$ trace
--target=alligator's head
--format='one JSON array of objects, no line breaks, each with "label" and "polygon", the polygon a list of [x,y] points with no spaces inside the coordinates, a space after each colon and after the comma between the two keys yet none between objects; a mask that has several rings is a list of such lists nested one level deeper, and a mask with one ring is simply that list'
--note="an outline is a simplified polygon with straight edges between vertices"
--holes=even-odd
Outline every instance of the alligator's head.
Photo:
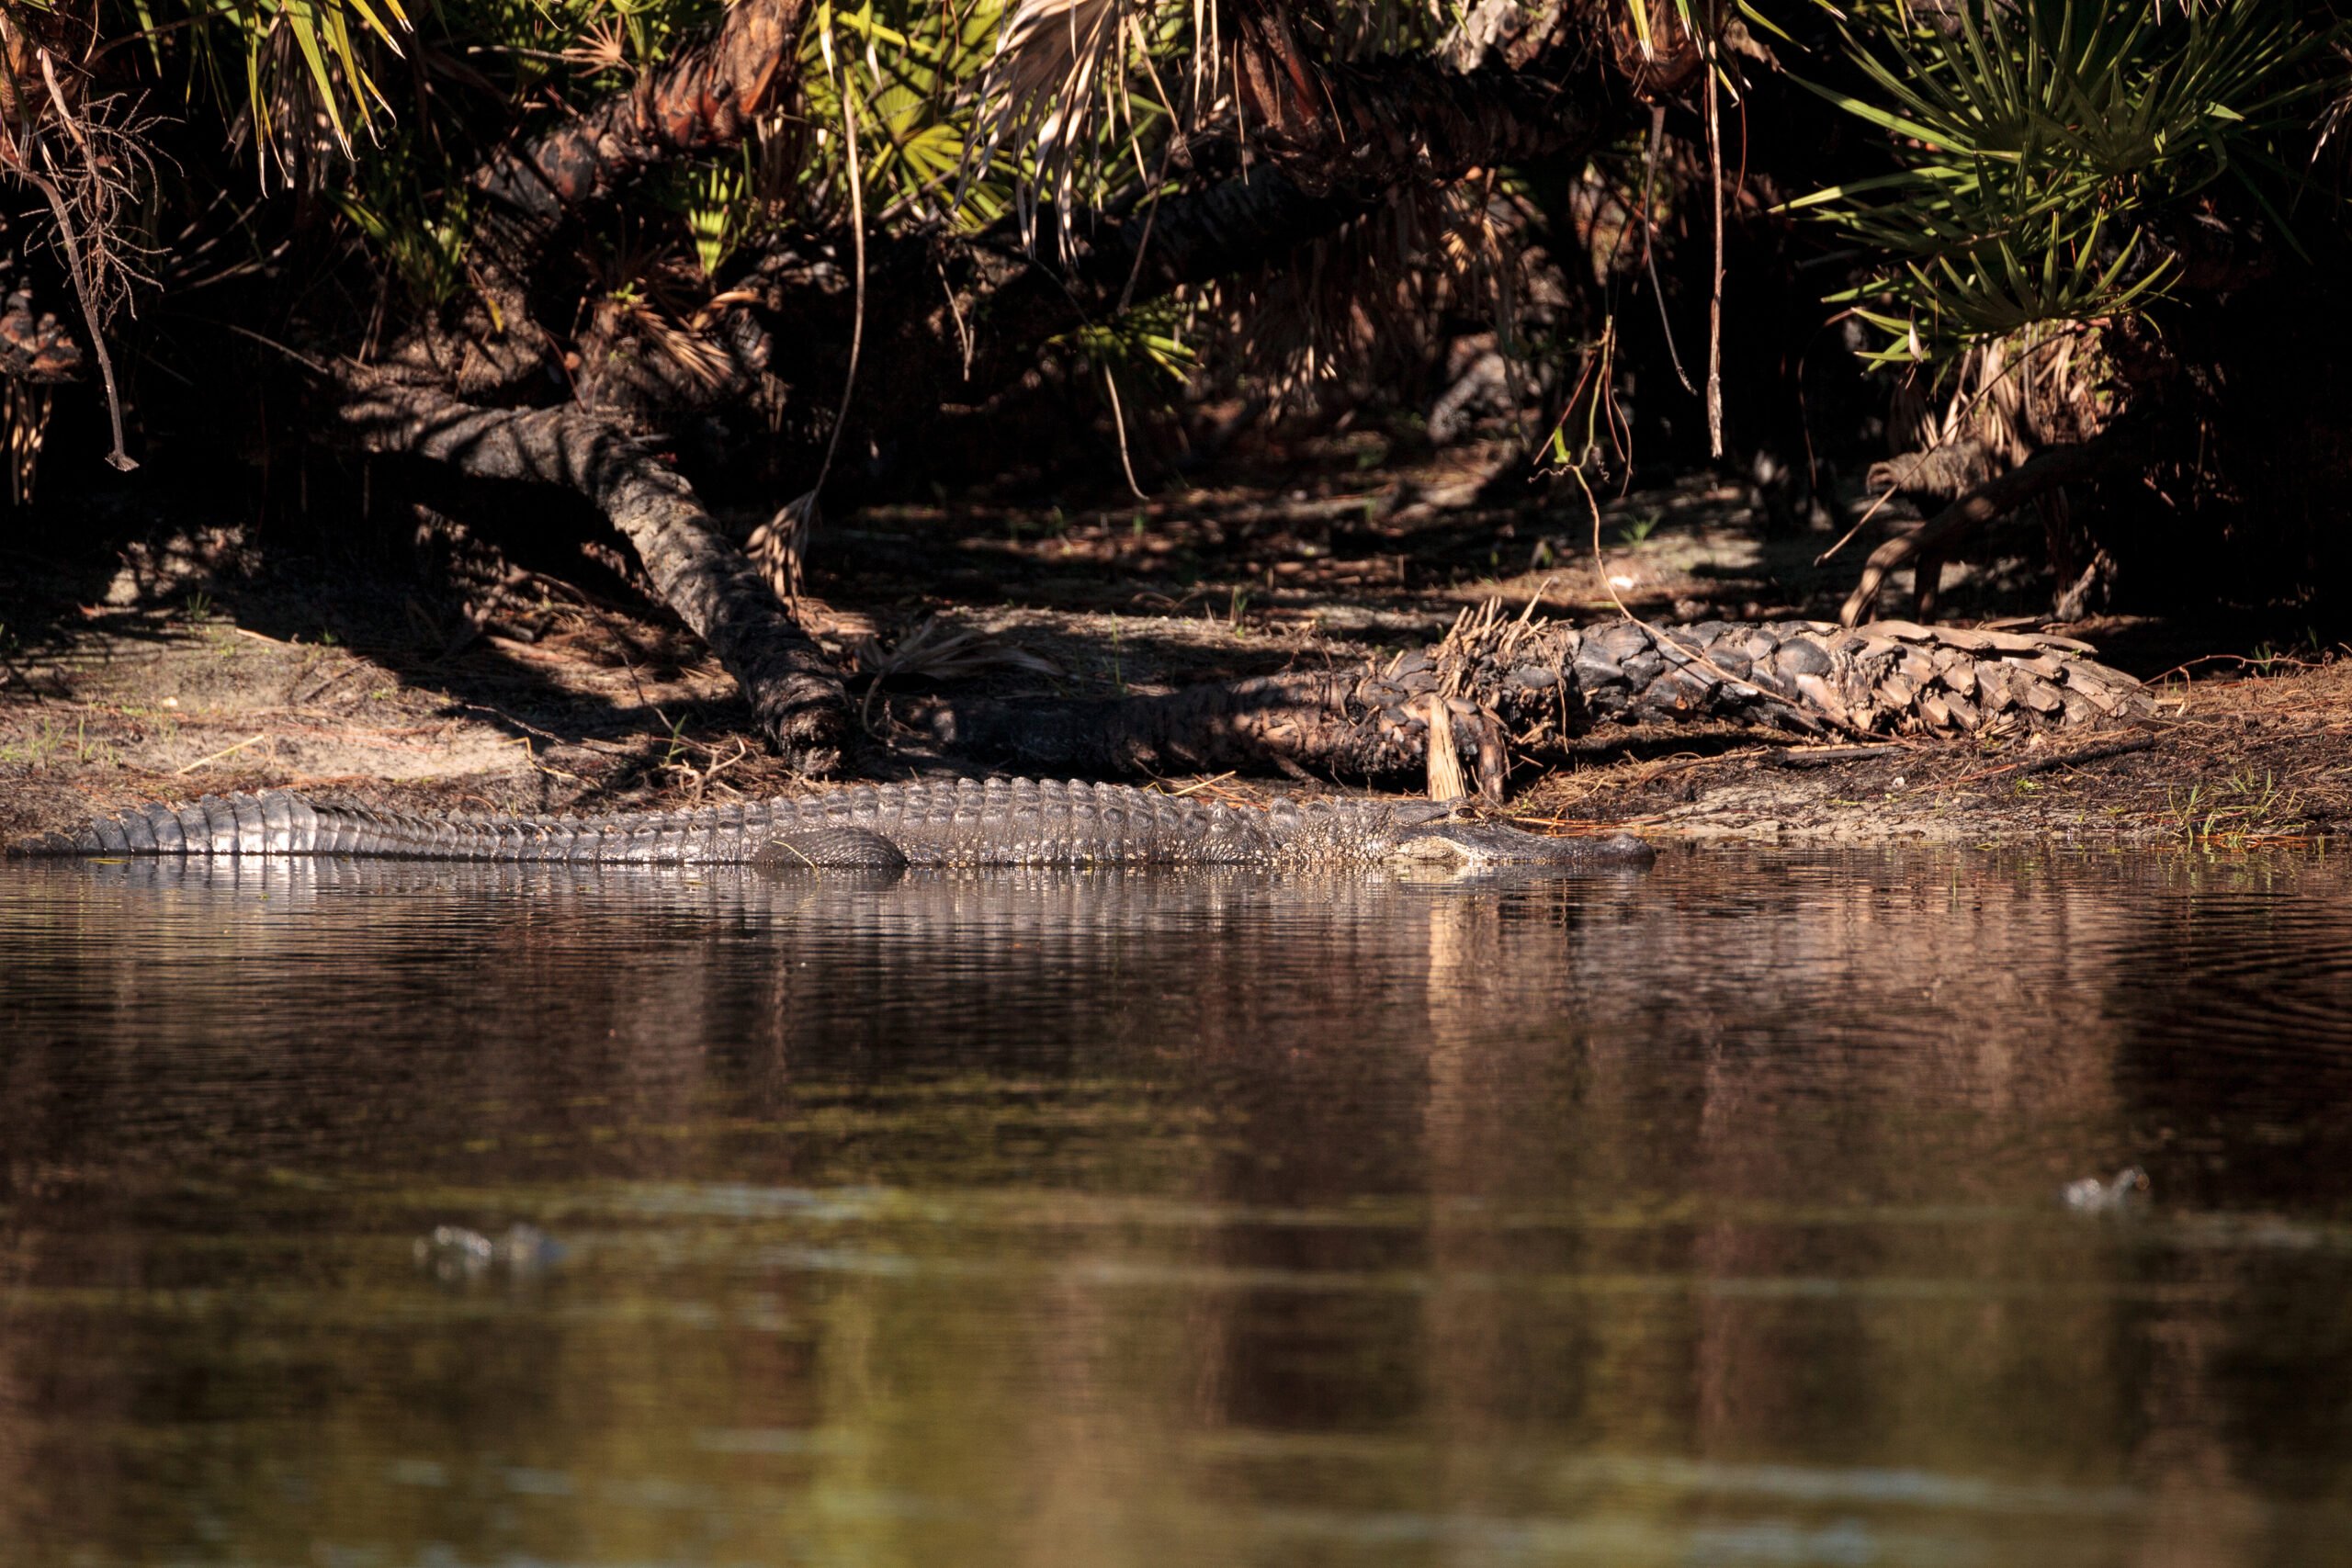
[{"label": "alligator's head", "polygon": [[1410,825],[1399,824],[1387,861],[1412,866],[1460,870],[1508,864],[1638,867],[1649,864],[1656,855],[1649,846],[1631,835],[1620,834],[1607,839],[1548,837],[1533,834],[1504,824],[1466,820],[1431,820]]}]

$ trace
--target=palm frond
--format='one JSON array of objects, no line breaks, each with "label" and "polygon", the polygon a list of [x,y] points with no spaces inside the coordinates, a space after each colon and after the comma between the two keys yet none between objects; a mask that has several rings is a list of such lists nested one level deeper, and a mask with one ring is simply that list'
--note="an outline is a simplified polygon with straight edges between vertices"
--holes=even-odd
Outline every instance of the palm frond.
[{"label": "palm frond", "polygon": [[354,156],[354,131],[376,132],[379,118],[390,114],[390,104],[371,71],[369,54],[379,48],[399,58],[414,24],[399,0],[193,0],[187,9],[199,68],[226,96],[230,76],[242,74],[244,117],[266,178],[273,165],[290,180],[308,161],[301,143],[317,119],[323,119],[334,148],[348,160]]},{"label": "palm frond", "polygon": [[1887,133],[1898,170],[1799,197],[1786,210],[1812,212],[1891,260],[1874,280],[1836,298],[1890,334],[1873,357],[1895,361],[1948,355],[1968,344],[2007,335],[2035,321],[2094,319],[2142,307],[2169,285],[2171,270],[2152,256],[2147,222],[2228,178],[2267,209],[2264,182],[2284,167],[2276,152],[2319,83],[2301,66],[2333,34],[2311,28],[2288,0],[2221,0],[2206,5],[2102,5],[2094,0],[1964,0],[1941,11],[1946,26],[1905,10],[1845,24],[1849,53],[1873,91],[1868,97],[1806,82],[1813,91]]},{"label": "palm frond", "polygon": [[1011,146],[1028,153],[1014,191],[1024,235],[1033,245],[1041,200],[1067,215],[1077,203],[1083,175],[1099,172],[1104,132],[1124,116],[1131,122],[1137,105],[1127,80],[1131,42],[1137,34],[1137,14],[1149,0],[1022,0],[1004,23],[995,56],[978,89],[983,108],[967,168],[986,168]]},{"label": "palm frond", "polygon": [[[1002,169],[969,173],[967,151],[974,136],[974,85],[988,67],[1004,13],[1004,0],[973,0],[963,6],[916,0],[869,1],[854,13],[820,4],[803,43],[803,100],[808,119],[819,129],[808,158],[792,175],[804,206],[835,203],[846,196],[846,173],[842,135],[844,96],[853,96],[861,136],[862,173],[876,222],[909,213],[932,220],[954,214],[969,224],[991,221],[1009,207],[1012,181]],[[969,186],[966,201],[954,200],[959,180]]]}]

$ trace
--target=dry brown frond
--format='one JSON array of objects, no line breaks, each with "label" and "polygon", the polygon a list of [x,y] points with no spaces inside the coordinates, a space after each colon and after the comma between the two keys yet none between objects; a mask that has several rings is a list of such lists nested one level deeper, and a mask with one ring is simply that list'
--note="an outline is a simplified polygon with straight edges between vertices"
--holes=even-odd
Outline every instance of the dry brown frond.
[{"label": "dry brown frond", "polygon": [[[1954,365],[1940,411],[1928,404],[1924,388],[1911,381],[1897,386],[1889,423],[1889,441],[1900,455],[1872,470],[1890,485],[1951,495],[2020,464],[2042,447],[2085,441],[2104,429],[2114,412],[2101,390],[2107,378],[2098,327],[2067,323],[2054,329],[2046,327],[1969,347]],[[1958,486],[1950,490],[1929,479],[1948,471]],[[1955,454],[1949,461],[1924,461],[1940,451]]]},{"label": "dry brown frond", "polygon": [[1065,215],[1076,205],[1080,182],[1107,118],[1124,104],[1126,49],[1137,0],[1022,0],[1006,21],[995,58],[981,83],[980,101],[963,182],[966,186],[1007,146],[1034,145],[1035,176],[1016,190],[1023,234],[1033,245],[1041,197]]},{"label": "dry brown frond", "polygon": [[139,268],[153,250],[141,243],[133,218],[143,186],[153,185],[153,153],[142,131],[151,124],[117,97],[85,101],[80,94],[86,79],[47,43],[18,28],[13,14],[0,9],[0,39],[6,46],[6,61],[0,67],[0,95],[11,122],[0,130],[0,153],[15,175],[40,192],[56,226],[50,237],[63,255],[103,379],[114,438],[107,461],[123,471],[138,467],[125,447],[122,403],[105,333],[110,320],[131,304],[134,285],[153,283]]},{"label": "dry brown frond", "polygon": [[665,313],[641,301],[629,307],[633,324],[640,335],[679,367],[695,383],[714,392],[727,384],[736,372],[735,361],[725,350],[707,338],[672,321]]},{"label": "dry brown frond", "polygon": [[1655,103],[1680,93],[1698,78],[1706,60],[1705,48],[1685,26],[1685,9],[1674,0],[1631,0],[1630,5],[1606,6],[1606,33],[1619,69],[1637,94]]},{"label": "dry brown frond", "polygon": [[808,538],[821,521],[821,510],[817,492],[812,490],[794,499],[750,535],[744,548],[779,598],[789,606],[798,607],[803,593],[805,557]]},{"label": "dry brown frond", "polygon": [[[2312,156],[2314,165],[2318,164],[2338,134],[2352,125],[2352,49],[2339,43],[2333,47],[2346,70],[2344,85],[2328,102],[2315,122],[2315,138]],[[2338,142],[2335,160],[2340,171],[2346,161],[2345,145]]]},{"label": "dry brown frond", "polygon": [[52,410],[52,389],[8,378],[0,379],[0,423],[6,426],[10,500],[19,511],[29,503],[33,494],[39,457],[45,439]]},{"label": "dry brown frond", "polygon": [[582,41],[562,51],[561,58],[592,72],[624,69],[628,66],[627,52],[628,36],[624,21],[616,17],[583,28]]},{"label": "dry brown frond", "polygon": [[159,121],[153,117],[140,116],[124,99],[103,99],[85,107],[75,157],[58,160],[53,138],[42,147],[79,227],[84,267],[103,322],[125,311],[134,314],[137,292],[155,286],[150,268],[161,252],[147,242],[137,217],[144,188],[153,183],[153,153],[145,133]]},{"label": "dry brown frond", "polygon": [[1057,666],[1038,655],[995,640],[983,631],[955,628],[953,623],[935,615],[923,620],[885,650],[876,637],[860,637],[851,649],[858,669],[880,681],[895,677],[950,681],[978,676],[998,669],[1018,669],[1051,677],[1063,673]]},{"label": "dry brown frond", "polygon": [[[1203,345],[1202,361],[1249,383],[1272,417],[1352,401],[1380,387],[1422,387],[1428,398],[1441,398],[1474,371],[1497,384],[1505,403],[1517,407],[1548,374],[1532,345],[1558,323],[1569,295],[1549,255],[1525,243],[1532,211],[1517,196],[1475,179],[1456,186],[1408,194],[1253,278],[1225,280],[1205,293],[1200,313],[1209,344]],[[1469,360],[1459,364],[1464,318],[1490,323]],[[1481,367],[1489,355],[1498,356],[1499,367]]]}]

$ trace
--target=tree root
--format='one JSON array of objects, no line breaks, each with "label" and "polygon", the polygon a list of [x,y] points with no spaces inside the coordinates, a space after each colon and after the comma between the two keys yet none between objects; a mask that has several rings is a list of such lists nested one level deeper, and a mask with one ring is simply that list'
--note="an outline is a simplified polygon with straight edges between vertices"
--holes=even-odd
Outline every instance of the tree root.
[{"label": "tree root", "polygon": [[1885,578],[1903,564],[1917,560],[1921,582],[1914,599],[1931,604],[1936,586],[1928,578],[1959,542],[1999,517],[2063,485],[2098,476],[2140,455],[2146,431],[2142,422],[2126,418],[2086,442],[2046,448],[2018,467],[1974,488],[1913,533],[1883,543],[1869,558],[1858,583],[1840,609],[1840,624],[1851,628],[1873,608]]},{"label": "tree root", "polygon": [[2117,725],[2152,712],[2151,700],[2134,679],[2090,660],[2088,645],[2060,637],[1882,622],[1850,631],[1821,623],[1707,624],[1658,630],[1630,620],[1581,631],[1560,623],[1506,616],[1495,604],[1465,615],[1436,648],[1349,671],[1286,674],[1196,686],[1170,694],[1099,701],[972,704],[938,709],[932,725],[941,741],[1029,771],[1121,772],[1312,767],[1334,776],[1393,776],[1427,768],[1430,718],[1444,712],[1453,750],[1476,761],[1481,793],[1498,797],[1509,750],[1555,757],[1601,723],[1730,722],[1785,732],[1905,733],[1952,738]]},{"label": "tree root", "polygon": [[808,636],[791,620],[754,566],[716,531],[684,478],[610,426],[576,408],[483,410],[433,390],[380,383],[356,389],[341,416],[369,450],[429,457],[470,476],[563,485],[591,499],[631,542],[661,598],[713,649],[751,702],[759,724],[797,770],[815,775],[835,768],[849,707],[840,678]]}]

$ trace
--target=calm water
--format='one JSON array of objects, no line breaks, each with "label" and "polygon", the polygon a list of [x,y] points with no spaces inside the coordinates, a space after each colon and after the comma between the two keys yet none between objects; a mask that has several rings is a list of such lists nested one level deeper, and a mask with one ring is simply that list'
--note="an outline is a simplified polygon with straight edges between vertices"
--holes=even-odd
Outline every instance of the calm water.
[{"label": "calm water", "polygon": [[[1645,875],[1460,886],[1223,876],[1001,874],[862,886],[728,874],[344,866],[6,865],[0,877],[0,1562],[384,1568],[492,1564],[2305,1564],[2352,1556],[2352,878],[2337,862],[2105,855],[1674,855]],[[2120,1213],[2070,1212],[2061,1186],[2136,1164],[2150,1182]]]}]

